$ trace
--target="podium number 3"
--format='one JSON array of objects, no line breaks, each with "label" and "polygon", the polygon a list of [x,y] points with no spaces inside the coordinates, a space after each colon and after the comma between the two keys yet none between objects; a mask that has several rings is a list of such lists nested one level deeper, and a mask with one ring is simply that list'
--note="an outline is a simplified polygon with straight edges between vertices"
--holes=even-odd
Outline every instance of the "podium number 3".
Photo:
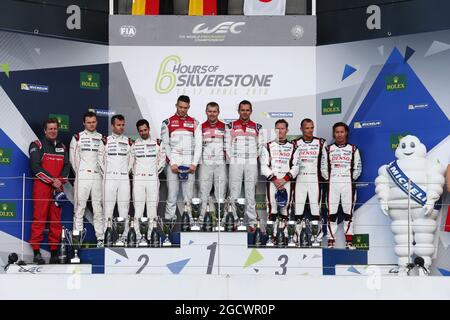
[{"label": "podium number 3", "polygon": [[288,260],[288,256],[286,255],[281,255],[280,257],[279,255],[278,261],[284,260],[280,265],[281,269],[282,267],[282,271],[281,273],[278,271],[275,272],[276,275],[285,275],[287,271],[286,264],[287,266]]}]

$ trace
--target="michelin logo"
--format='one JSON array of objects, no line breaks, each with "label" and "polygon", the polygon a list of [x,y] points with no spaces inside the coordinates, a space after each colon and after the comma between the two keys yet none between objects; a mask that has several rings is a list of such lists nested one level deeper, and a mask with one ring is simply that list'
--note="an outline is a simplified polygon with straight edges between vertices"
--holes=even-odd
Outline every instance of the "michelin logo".
[{"label": "michelin logo", "polygon": [[425,109],[429,107],[429,104],[425,103],[423,104],[412,104],[408,105],[408,110],[412,110]]},{"label": "michelin logo", "polygon": [[293,118],[293,112],[264,112],[262,113],[263,117],[268,118]]},{"label": "michelin logo", "polygon": [[49,87],[44,85],[29,84],[25,83],[21,83],[21,90],[26,91],[33,91],[37,92],[48,93],[49,89]]},{"label": "michelin logo", "polygon": [[379,120],[375,121],[371,121],[355,122],[354,124],[354,128],[357,129],[367,128],[380,127],[381,125],[381,121],[377,121]]},{"label": "michelin logo", "polygon": [[91,109],[87,110],[93,112],[98,116],[101,117],[107,117],[115,115],[116,113],[115,111],[104,109],[95,109],[91,108]]}]

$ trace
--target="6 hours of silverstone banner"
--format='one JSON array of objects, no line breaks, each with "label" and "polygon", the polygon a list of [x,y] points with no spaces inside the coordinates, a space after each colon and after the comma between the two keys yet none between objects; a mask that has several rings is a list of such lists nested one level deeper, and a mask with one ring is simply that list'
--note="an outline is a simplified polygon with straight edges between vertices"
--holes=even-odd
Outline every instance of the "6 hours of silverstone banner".
[{"label": "6 hours of silverstone banner", "polygon": [[[307,17],[291,17],[280,26],[278,19],[266,19],[264,31],[268,46],[261,46],[264,42],[254,40],[257,32],[263,33],[262,29],[256,30],[261,21],[247,18],[229,16],[227,21],[222,21],[225,17],[209,17],[204,21],[194,21],[178,17],[175,24],[162,30],[162,37],[153,38],[149,32],[162,23],[158,17],[129,17],[113,16],[110,26],[111,45],[110,50],[110,81],[117,86],[130,85],[133,97],[125,102],[118,90],[110,90],[110,107],[117,112],[125,104],[139,111],[139,115],[149,120],[153,135],[158,137],[161,121],[175,112],[174,105],[178,96],[183,94],[191,97],[190,115],[201,121],[205,120],[205,107],[208,102],[215,101],[221,106],[220,118],[229,121],[237,118],[237,104],[244,99],[250,100],[254,106],[252,118],[267,128],[273,128],[275,121],[283,117],[292,124],[291,134],[295,134],[302,118],[307,117],[315,119],[315,37],[309,38],[316,31]],[[187,42],[195,43],[195,39],[181,41],[175,35],[193,34],[198,35],[199,31],[208,45],[194,46]],[[123,78],[130,83],[123,84]],[[219,38],[224,41],[211,41]],[[276,39],[276,45],[271,44]]]}]

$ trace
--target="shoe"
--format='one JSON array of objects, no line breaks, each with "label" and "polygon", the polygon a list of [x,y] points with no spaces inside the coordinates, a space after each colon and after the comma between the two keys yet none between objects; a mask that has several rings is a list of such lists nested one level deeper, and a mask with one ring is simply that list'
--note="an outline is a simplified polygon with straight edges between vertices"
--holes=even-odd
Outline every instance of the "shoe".
[{"label": "shoe", "polygon": [[346,245],[346,249],[353,250],[357,249],[355,248],[357,247],[354,247],[352,242],[348,242],[347,240]]},{"label": "shoe", "polygon": [[57,256],[52,256],[50,259],[49,264],[59,264],[59,260]]},{"label": "shoe", "polygon": [[45,260],[42,257],[40,253],[38,253],[34,255],[33,262],[39,265],[41,265],[45,264]]},{"label": "shoe", "polygon": [[102,239],[98,239],[100,240],[97,240],[97,248],[103,248],[104,246],[104,241]]},{"label": "shoe", "polygon": [[335,244],[335,241],[333,239],[329,239],[328,242],[328,248],[334,248]]}]

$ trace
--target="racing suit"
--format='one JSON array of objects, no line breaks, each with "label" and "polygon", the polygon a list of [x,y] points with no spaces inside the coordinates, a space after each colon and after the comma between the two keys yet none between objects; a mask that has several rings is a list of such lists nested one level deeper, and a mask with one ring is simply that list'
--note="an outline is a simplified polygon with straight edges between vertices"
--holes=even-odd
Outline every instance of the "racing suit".
[{"label": "racing suit", "polygon": [[85,212],[87,201],[91,194],[93,214],[93,220],[96,238],[103,239],[103,228],[104,228],[102,203],[102,177],[99,170],[97,161],[99,148],[106,142],[105,137],[96,131],[92,132],[85,130],[74,135],[70,144],[70,162],[76,175],[74,186],[75,190],[74,195],[74,230],[83,230],[83,219]]},{"label": "racing suit", "polygon": [[[167,161],[169,165],[166,170],[168,193],[166,208],[165,217],[172,220],[176,218],[176,209],[180,183],[177,173],[173,173],[170,166],[174,165],[183,166],[198,165],[202,150],[202,138],[201,127],[197,120],[189,116],[181,117],[176,114],[162,122],[161,136],[166,152]],[[188,174],[188,181],[182,181],[181,186],[184,202],[191,202],[194,190],[195,174]],[[182,204],[179,204],[179,211],[182,212],[183,208]]]},{"label": "racing suit", "polygon": [[278,208],[275,196],[277,189],[272,181],[279,179],[283,179],[287,182],[284,185],[288,195],[287,204],[280,213],[287,221],[290,208],[291,191],[291,185],[290,181],[294,180],[298,173],[298,153],[295,144],[286,140],[278,142],[274,140],[266,144],[266,145],[262,150],[260,162],[261,162],[261,173],[265,176],[268,181],[266,188],[267,210],[269,216],[269,220],[275,221],[278,213]]},{"label": "racing suit", "polygon": [[[126,219],[129,213],[130,191],[129,173],[130,167],[131,140],[123,135],[116,135],[114,133],[106,138],[106,145],[100,144],[98,155],[99,166],[103,175],[104,186],[103,190],[104,214],[106,220],[113,217],[114,208],[117,201],[119,215]],[[106,223],[104,229],[106,232]]]},{"label": "racing suit", "polygon": [[261,130],[262,126],[250,120],[244,123],[241,119],[231,122],[226,125],[225,142],[225,150],[227,159],[230,163],[229,172],[229,182],[230,198],[232,203],[235,219],[237,219],[235,204],[235,200],[240,197],[242,182],[244,180],[244,186],[246,206],[246,213],[249,225],[255,225],[257,218],[255,196],[255,190],[258,177],[258,169],[257,160],[264,145],[264,136]]},{"label": "racing suit", "polygon": [[340,204],[345,215],[344,222],[344,230],[347,243],[352,241],[353,235],[353,230],[352,217],[355,199],[356,199],[356,191],[354,185],[354,181],[358,179],[362,171],[362,167],[360,155],[358,148],[354,145],[350,144],[341,145],[333,144],[326,147],[321,159],[321,170],[323,178],[328,181],[328,190],[327,195],[328,203],[330,240],[334,241],[337,228],[338,209]]},{"label": "racing suit", "polygon": [[[132,144],[131,151],[131,165],[133,176],[133,196],[135,212],[135,219],[138,219],[143,216],[144,208],[146,206],[147,212],[147,216],[152,222],[157,216],[157,211],[159,199],[159,180],[158,176],[165,167],[166,159],[163,145],[161,145],[159,140],[154,140],[150,138],[146,140],[139,138]],[[138,232],[140,228],[136,228],[136,232]]]},{"label": "racing suit", "polygon": [[295,202],[295,214],[302,219],[304,214],[306,202],[310,203],[309,204],[312,218],[310,219],[320,221],[320,213],[322,192],[322,187],[319,183],[323,180],[321,174],[321,161],[322,155],[327,145],[325,139],[314,137],[312,140],[308,141],[303,138],[298,139],[294,141],[298,149],[299,155],[298,163],[299,171],[296,181],[294,194]]},{"label": "racing suit", "polygon": [[199,169],[200,191],[200,196],[202,203],[200,221],[202,221],[205,213],[208,199],[211,189],[214,183],[214,194],[217,201],[225,198],[227,181],[226,178],[226,170],[224,148],[225,125],[223,122],[219,121],[213,124],[207,121],[202,124],[202,139],[203,143],[202,158],[202,162]]},{"label": "racing suit", "polygon": [[33,200],[33,222],[31,228],[31,236],[29,242],[34,250],[39,250],[43,238],[43,234],[47,220],[49,223],[49,228],[48,241],[50,245],[50,250],[57,250],[61,239],[62,228],[61,221],[61,207],[57,207],[53,198],[53,191],[55,190],[52,186],[53,182],[58,179],[63,183],[67,182],[67,178],[70,170],[69,156],[66,148],[64,144],[58,141],[51,141],[45,138],[44,139],[35,141],[30,144],[29,150],[31,171],[35,178],[34,180],[32,196]]}]

